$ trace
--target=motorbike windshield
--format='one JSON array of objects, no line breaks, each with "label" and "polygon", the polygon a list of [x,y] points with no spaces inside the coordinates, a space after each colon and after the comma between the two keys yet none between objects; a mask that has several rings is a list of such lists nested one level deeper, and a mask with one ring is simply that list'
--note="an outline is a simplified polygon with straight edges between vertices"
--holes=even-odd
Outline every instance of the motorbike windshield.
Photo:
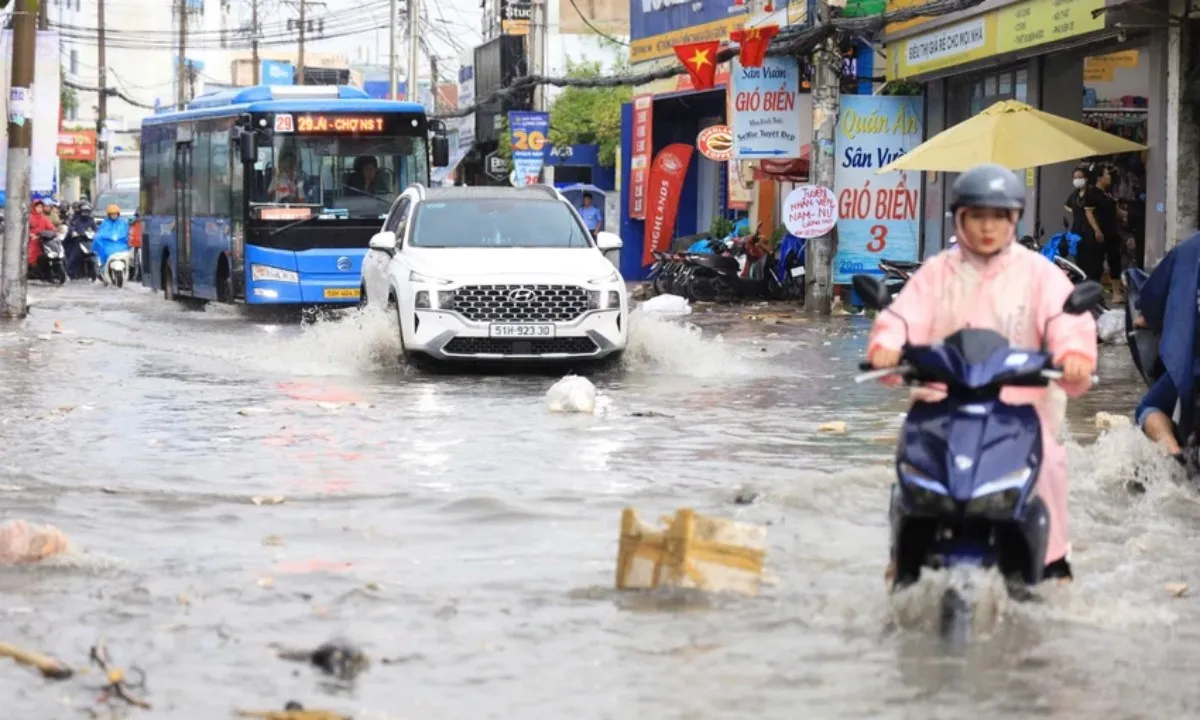
[{"label": "motorbike windshield", "polygon": [[353,218],[383,219],[398,194],[413,183],[424,182],[427,175],[427,154],[425,138],[410,136],[335,137],[313,137],[277,135],[272,144],[259,147],[252,184],[251,204],[257,206],[297,205],[312,207],[315,212]]}]

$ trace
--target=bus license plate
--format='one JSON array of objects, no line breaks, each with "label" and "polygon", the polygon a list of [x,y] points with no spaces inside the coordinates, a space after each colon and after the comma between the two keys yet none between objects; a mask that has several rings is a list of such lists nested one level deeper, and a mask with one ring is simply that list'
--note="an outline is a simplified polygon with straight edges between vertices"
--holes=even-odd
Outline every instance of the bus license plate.
[{"label": "bus license plate", "polygon": [[490,329],[490,336],[502,338],[551,338],[555,336],[555,326],[551,324],[491,324]]},{"label": "bus license plate", "polygon": [[324,290],[324,297],[328,299],[351,299],[360,297],[360,289],[356,288],[328,288]]}]

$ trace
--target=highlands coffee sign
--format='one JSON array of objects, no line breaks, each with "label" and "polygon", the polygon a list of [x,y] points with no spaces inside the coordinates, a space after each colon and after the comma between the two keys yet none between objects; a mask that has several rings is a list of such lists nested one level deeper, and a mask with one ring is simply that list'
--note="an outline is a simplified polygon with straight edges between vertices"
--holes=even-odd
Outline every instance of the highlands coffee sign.
[{"label": "highlands coffee sign", "polygon": [[532,5],[531,0],[501,0],[501,23],[502,33],[506,35],[528,35],[532,14]]}]

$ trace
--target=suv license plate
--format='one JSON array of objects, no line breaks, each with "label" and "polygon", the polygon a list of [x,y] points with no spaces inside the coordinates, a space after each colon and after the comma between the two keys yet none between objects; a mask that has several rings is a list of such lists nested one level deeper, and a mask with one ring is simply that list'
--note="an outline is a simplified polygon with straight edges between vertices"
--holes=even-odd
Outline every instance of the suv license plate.
[{"label": "suv license plate", "polygon": [[489,335],[494,338],[550,338],[555,337],[555,326],[551,324],[491,324]]}]

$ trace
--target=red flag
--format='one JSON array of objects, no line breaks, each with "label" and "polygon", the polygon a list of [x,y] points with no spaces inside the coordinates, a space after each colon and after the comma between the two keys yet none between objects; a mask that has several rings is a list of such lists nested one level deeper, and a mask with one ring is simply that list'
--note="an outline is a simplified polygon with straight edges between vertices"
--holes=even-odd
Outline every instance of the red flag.
[{"label": "red flag", "polygon": [[771,41],[778,33],[780,29],[778,25],[769,25],[767,26],[735,29],[731,34],[730,39],[740,45],[739,61],[742,67],[761,67],[765,59],[767,50]]},{"label": "red flag", "polygon": [[667,146],[659,152],[652,163],[646,195],[647,204],[644,235],[643,266],[649,266],[653,260],[653,252],[667,250],[674,233],[680,195],[693,151],[692,145],[676,143]]},{"label": "red flag", "polygon": [[698,90],[712,89],[715,85],[716,65],[717,56],[720,45],[719,41],[709,41],[683,44],[674,46],[674,51],[689,73],[694,88]]}]

